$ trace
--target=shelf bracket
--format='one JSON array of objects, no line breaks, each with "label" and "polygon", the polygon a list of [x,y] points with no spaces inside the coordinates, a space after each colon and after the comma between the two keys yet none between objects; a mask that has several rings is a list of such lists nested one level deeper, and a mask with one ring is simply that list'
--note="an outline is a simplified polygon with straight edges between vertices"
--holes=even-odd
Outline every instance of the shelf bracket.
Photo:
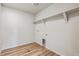
[{"label": "shelf bracket", "polygon": [[63,12],[64,19],[67,23],[68,21],[68,16],[66,12]]},{"label": "shelf bracket", "polygon": [[43,24],[47,24],[46,23],[45,19],[43,19],[41,20]]}]

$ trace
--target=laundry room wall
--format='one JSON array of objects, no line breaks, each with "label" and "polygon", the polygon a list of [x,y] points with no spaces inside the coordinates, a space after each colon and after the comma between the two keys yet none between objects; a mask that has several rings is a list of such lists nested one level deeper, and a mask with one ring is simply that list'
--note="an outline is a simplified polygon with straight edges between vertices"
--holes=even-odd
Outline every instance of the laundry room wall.
[{"label": "laundry room wall", "polygon": [[[74,55],[79,55],[79,45],[78,47],[79,43],[79,10],[78,12],[74,12],[74,13],[67,15],[69,16],[69,20],[67,23],[62,15],[54,16],[56,17],[51,17],[46,19],[46,24],[40,23],[35,24],[35,41],[40,44],[42,45],[42,39],[45,38],[46,40],[46,46],[47,48],[60,54],[61,55],[71,56]],[[40,16],[45,14],[46,16],[45,12],[45,10],[43,14],[40,14]],[[44,34],[47,34],[46,38],[45,36],[44,38]]]},{"label": "laundry room wall", "polygon": [[2,7],[2,17],[1,21],[2,25],[1,23],[2,33],[1,34],[2,38],[1,39],[3,40],[1,46],[2,44],[2,50],[5,49],[10,48],[21,45],[26,44],[33,42],[34,36],[33,37],[34,33],[34,32],[33,28],[34,30],[33,26],[35,26],[33,24],[34,16],[31,14],[27,12],[25,12],[18,10],[3,6]]},{"label": "laundry room wall", "polygon": [[[0,50],[1,52],[2,44],[1,33],[1,28],[0,30]],[[1,15],[2,17],[1,13],[2,13],[1,7],[1,3],[0,6],[0,29],[1,27]]]}]

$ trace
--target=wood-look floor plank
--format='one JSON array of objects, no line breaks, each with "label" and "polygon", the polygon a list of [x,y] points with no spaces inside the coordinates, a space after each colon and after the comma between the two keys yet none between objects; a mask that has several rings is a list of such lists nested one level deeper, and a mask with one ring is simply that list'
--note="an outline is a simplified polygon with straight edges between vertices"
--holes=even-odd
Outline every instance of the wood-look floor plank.
[{"label": "wood-look floor plank", "polygon": [[[2,53],[2,55],[8,55],[6,54],[11,55],[13,54],[14,55],[15,54],[15,56],[17,52],[18,53],[22,51],[33,50],[34,49],[39,47],[40,46],[36,47],[38,46],[35,44],[31,44],[30,46],[30,44],[26,46],[25,45],[18,47],[17,47],[14,49],[15,48],[11,49],[8,50],[7,48],[7,52],[5,49],[5,53]],[[15,52],[15,53],[14,53],[14,52]]]},{"label": "wood-look floor plank", "polygon": [[34,56],[41,56],[39,55],[43,53],[46,52],[47,49],[38,49],[38,50],[32,53],[31,55]]},{"label": "wood-look floor plank", "polygon": [[35,45],[32,43],[28,44],[27,44],[20,46],[19,46],[12,48],[6,49],[1,52],[5,53],[3,52],[7,52],[10,51],[8,52],[15,50],[20,49],[18,48],[22,48],[26,46],[26,47],[31,45]]},{"label": "wood-look floor plank", "polygon": [[19,46],[13,48],[7,49],[2,51],[1,54],[3,56],[59,56],[59,55],[52,51],[51,51],[48,49],[34,42],[34,43],[27,44]]}]

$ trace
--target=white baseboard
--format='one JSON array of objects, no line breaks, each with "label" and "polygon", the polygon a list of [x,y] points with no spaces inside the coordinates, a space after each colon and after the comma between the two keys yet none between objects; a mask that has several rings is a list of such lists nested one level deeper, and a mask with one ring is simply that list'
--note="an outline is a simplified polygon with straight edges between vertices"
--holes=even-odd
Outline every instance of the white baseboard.
[{"label": "white baseboard", "polygon": [[66,56],[61,53],[53,49],[51,49],[47,47],[46,48],[60,55],[61,56]]},{"label": "white baseboard", "polygon": [[55,50],[53,50],[53,51],[61,56],[66,56],[62,54]]}]

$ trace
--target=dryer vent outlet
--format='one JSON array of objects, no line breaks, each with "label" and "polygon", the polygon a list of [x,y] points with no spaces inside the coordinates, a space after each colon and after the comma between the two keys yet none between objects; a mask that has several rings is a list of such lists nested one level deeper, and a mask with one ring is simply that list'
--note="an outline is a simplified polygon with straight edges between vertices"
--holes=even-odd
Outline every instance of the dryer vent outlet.
[{"label": "dryer vent outlet", "polygon": [[45,48],[46,44],[46,40],[44,39],[42,39],[42,44]]}]

